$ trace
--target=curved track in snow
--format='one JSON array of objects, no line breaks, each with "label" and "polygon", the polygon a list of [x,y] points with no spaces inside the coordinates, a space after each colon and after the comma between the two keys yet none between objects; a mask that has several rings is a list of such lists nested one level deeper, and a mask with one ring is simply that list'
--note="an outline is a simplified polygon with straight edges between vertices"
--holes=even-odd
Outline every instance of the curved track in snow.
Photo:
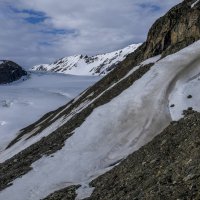
[{"label": "curved track in snow", "polygon": [[[86,184],[99,175],[110,169],[116,163],[152,139],[156,135],[160,133],[170,122],[173,118],[170,112],[169,106],[171,102],[171,95],[175,95],[177,91],[177,87],[180,87],[198,77],[200,70],[200,42],[197,42],[192,45],[175,54],[169,56],[157,62],[142,78],[137,81],[130,87],[118,96],[108,103],[95,109],[92,113],[80,127],[76,129],[74,134],[66,141],[65,146],[51,157],[44,157],[33,164],[33,170],[27,174],[13,182],[13,186],[11,186],[0,193],[0,199],[13,200],[13,194],[15,194],[15,200],[27,199],[32,200],[38,200],[45,197],[52,192],[67,186],[77,184]],[[82,188],[78,190],[78,200],[86,196],[81,195],[85,192],[88,196],[87,189]]]}]

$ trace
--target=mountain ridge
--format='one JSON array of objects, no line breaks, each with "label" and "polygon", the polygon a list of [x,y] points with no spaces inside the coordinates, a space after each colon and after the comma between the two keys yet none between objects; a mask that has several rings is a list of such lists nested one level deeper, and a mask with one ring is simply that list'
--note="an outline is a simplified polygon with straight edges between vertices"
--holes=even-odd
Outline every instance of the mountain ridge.
[{"label": "mountain ridge", "polygon": [[95,55],[97,56],[78,55],[66,57],[60,59],[51,64],[45,64],[37,65],[31,68],[32,71],[47,71],[61,73],[75,75],[105,75],[107,74],[115,68],[118,63],[123,61],[127,56],[128,55],[136,50],[141,44],[132,44],[122,49],[108,53],[101,54]]}]

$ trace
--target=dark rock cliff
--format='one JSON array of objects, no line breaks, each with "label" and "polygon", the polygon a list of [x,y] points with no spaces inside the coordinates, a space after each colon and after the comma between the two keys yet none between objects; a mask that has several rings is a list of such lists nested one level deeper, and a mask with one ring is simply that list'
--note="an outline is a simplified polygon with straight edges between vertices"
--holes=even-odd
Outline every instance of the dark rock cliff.
[{"label": "dark rock cliff", "polygon": [[167,55],[175,52],[185,47],[199,39],[200,39],[200,1],[193,7],[191,6],[194,1],[192,0],[186,0],[173,8],[165,15],[157,20],[150,29],[146,43],[144,45],[144,59],[160,54]]},{"label": "dark rock cliff", "polygon": [[19,65],[11,61],[7,61],[3,60],[5,61],[0,61],[1,62],[0,67],[0,84],[4,84],[9,83],[15,81],[19,79],[23,76],[27,75],[27,72],[22,69]]}]

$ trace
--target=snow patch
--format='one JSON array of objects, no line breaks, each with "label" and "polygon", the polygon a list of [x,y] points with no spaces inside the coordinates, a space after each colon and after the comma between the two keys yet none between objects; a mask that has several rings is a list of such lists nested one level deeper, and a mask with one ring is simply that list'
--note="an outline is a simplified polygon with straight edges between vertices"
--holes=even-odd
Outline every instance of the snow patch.
[{"label": "snow patch", "polygon": [[[200,75],[197,73],[200,73],[200,59],[199,59],[190,66],[190,68],[184,72],[188,76],[182,76],[182,80],[181,77],[176,83],[175,88],[171,94],[170,95],[169,100],[170,112],[173,120],[179,120],[182,116],[183,118],[183,110],[192,109],[200,112],[200,103],[199,99],[200,83]],[[194,75],[198,74],[198,76]]]},{"label": "snow patch", "polygon": [[84,199],[90,197],[92,193],[94,190],[94,188],[89,186],[89,182],[88,184],[84,183],[82,183],[80,188],[79,188],[76,190],[77,196],[75,200],[79,200]]},{"label": "snow patch", "polygon": [[195,7],[200,1],[200,0],[196,0],[191,6],[191,8]]}]

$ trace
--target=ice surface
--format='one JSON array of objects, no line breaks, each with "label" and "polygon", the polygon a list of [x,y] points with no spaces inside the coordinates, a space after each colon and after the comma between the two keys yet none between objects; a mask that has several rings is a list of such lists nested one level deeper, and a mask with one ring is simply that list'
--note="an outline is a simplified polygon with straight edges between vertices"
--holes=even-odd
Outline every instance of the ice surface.
[{"label": "ice surface", "polygon": [[38,73],[32,73],[29,79],[25,81],[18,81],[11,84],[3,85],[0,86],[0,152],[4,149],[9,142],[14,138],[19,130],[34,122],[40,118],[41,116],[50,111],[53,110],[66,103],[95,82],[100,79],[98,77],[78,76],[64,75],[60,74]]},{"label": "ice surface", "polygon": [[[189,93],[197,91],[199,87],[198,83],[200,56],[200,42],[197,42],[192,45],[175,54],[169,56],[159,61],[140,79],[134,83],[134,84],[108,103],[95,109],[92,113],[80,127],[76,129],[74,134],[66,141],[65,146],[51,157],[44,157],[32,164],[33,170],[27,174],[15,180],[12,185],[4,190],[0,193],[0,199],[13,200],[13,194],[15,194],[15,200],[27,199],[32,200],[38,200],[45,197],[52,192],[67,186],[77,184],[82,184],[83,186],[78,192],[78,199],[88,195],[90,191],[87,186],[88,182],[111,168],[112,165],[136,150],[150,140],[170,123],[171,119],[171,114],[169,108],[169,103],[170,95],[174,95],[181,88]],[[177,103],[182,103],[178,100]],[[84,192],[84,185],[86,190]]]}]

